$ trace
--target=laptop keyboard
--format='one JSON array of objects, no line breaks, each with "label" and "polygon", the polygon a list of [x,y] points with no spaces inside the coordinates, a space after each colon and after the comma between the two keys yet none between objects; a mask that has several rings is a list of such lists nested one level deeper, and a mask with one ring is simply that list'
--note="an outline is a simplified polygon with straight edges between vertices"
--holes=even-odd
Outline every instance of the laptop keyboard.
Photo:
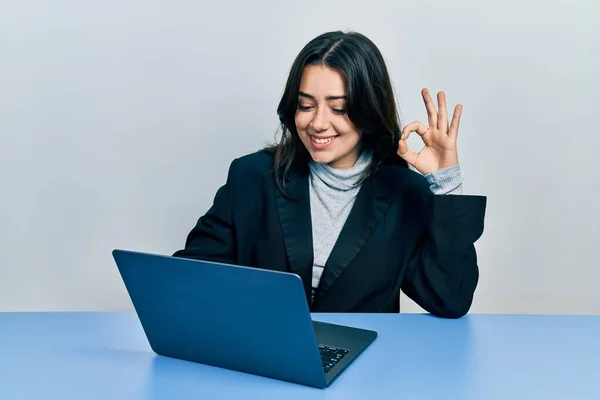
[{"label": "laptop keyboard", "polygon": [[323,345],[318,345],[322,362],[322,364],[325,373],[329,372],[346,354],[348,354],[349,350]]}]

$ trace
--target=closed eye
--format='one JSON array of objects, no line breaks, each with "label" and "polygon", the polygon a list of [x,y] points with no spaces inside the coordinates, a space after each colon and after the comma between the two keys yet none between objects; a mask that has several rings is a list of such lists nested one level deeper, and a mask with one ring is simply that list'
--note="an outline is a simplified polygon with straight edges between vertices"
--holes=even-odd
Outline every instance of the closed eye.
[{"label": "closed eye", "polygon": [[[312,109],[314,107],[312,106],[306,106],[299,104],[298,104],[297,108],[301,111],[308,111]],[[339,115],[343,115],[348,111],[345,109],[338,109],[334,108],[333,107],[332,112]]]}]

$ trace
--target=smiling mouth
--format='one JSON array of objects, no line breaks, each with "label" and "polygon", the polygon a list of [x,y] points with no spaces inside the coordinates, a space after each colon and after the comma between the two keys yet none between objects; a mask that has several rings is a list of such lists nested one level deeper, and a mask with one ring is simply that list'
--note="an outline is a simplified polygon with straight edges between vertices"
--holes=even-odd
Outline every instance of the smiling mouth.
[{"label": "smiling mouth", "polygon": [[310,136],[311,140],[316,143],[319,144],[327,144],[334,140],[336,137],[337,136],[333,136],[326,138],[317,138],[313,136]]}]

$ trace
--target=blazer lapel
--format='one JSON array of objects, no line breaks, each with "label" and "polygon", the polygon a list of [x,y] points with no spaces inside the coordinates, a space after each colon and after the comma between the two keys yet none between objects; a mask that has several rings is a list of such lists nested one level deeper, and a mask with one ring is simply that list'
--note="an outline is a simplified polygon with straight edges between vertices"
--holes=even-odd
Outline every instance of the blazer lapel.
[{"label": "blazer lapel", "polygon": [[390,192],[385,183],[384,171],[380,170],[365,181],[358,193],[352,209],[344,225],[325,265],[315,297],[315,304],[321,301],[344,270],[352,261],[360,251],[382,219],[389,205],[390,199]]},{"label": "blazer lapel", "polygon": [[288,176],[286,189],[292,198],[287,198],[276,188],[276,199],[283,237],[289,264],[290,272],[297,274],[303,279],[305,293],[310,305],[313,258],[312,227],[311,219],[308,174],[308,168],[291,171]]}]

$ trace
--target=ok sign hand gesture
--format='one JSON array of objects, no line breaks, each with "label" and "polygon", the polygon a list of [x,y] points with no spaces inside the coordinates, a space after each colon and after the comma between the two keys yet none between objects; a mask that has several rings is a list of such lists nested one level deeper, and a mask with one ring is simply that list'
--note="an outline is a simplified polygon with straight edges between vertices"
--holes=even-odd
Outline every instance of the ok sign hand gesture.
[{"label": "ok sign hand gesture", "polygon": [[[440,91],[437,95],[438,109],[437,111],[427,88],[421,92],[428,115],[428,127],[417,121],[404,127],[398,145],[398,155],[422,174],[425,175],[440,169],[454,166],[458,164],[457,139],[460,118],[462,111],[462,105],[456,105],[451,122],[449,126],[446,105],[445,93]],[[409,149],[406,141],[412,132],[416,132],[422,139],[425,146],[417,153]]]}]

